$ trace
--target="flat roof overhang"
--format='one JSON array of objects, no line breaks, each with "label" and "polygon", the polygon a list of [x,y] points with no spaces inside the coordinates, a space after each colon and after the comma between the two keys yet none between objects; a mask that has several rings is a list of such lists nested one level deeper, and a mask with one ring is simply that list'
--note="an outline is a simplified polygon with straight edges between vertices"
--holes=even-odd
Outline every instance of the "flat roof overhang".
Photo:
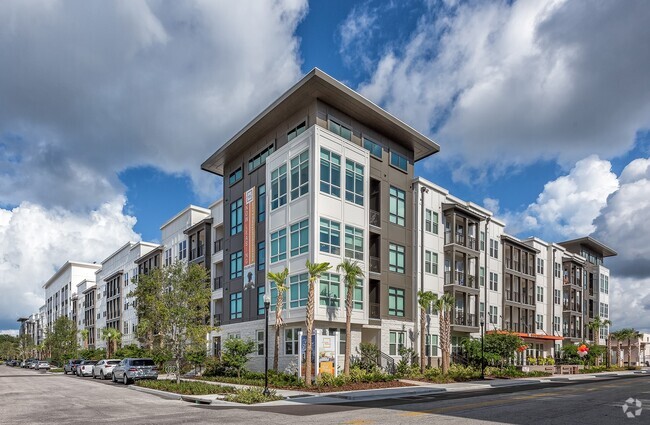
[{"label": "flat roof overhang", "polygon": [[588,236],[563,242],[561,242],[558,244],[564,247],[571,251],[579,253],[579,247],[584,246],[592,251],[597,253],[604,257],[610,257],[618,255],[616,251],[606,245],[595,239]]},{"label": "flat roof overhang", "polygon": [[201,165],[201,169],[223,177],[225,163],[231,158],[239,156],[252,144],[257,142],[282,121],[289,118],[298,110],[318,99],[352,117],[359,122],[381,133],[395,142],[414,152],[414,162],[423,159],[439,151],[439,145],[361,95],[317,68],[313,68],[307,75],[270,105],[205,161]]}]

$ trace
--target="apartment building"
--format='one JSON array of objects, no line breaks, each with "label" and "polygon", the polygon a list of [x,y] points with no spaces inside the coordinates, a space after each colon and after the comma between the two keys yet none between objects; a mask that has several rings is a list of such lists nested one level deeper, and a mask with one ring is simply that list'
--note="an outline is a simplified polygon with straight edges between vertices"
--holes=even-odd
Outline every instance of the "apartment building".
[{"label": "apartment building", "polygon": [[[221,324],[221,319],[223,315],[223,293],[224,273],[223,260],[224,256],[223,247],[224,236],[223,205],[223,200],[220,199],[209,206],[210,212],[212,219],[211,234],[212,246],[210,263],[211,289],[211,325],[216,329],[210,332],[208,352],[212,355],[219,357],[221,353],[222,342],[220,333],[217,329]],[[263,270],[265,267],[263,263],[259,263],[258,267]],[[265,259],[266,257],[263,251],[259,256]],[[265,245],[257,247],[264,251]]]},{"label": "apartment building", "polygon": [[[43,286],[45,293],[45,307],[46,321],[45,325],[46,329],[50,329],[53,322],[58,318],[64,316],[69,318],[77,323],[77,306],[76,302],[77,288],[77,283],[84,280],[95,281],[95,272],[101,268],[101,265],[72,261],[67,261]],[[75,296],[75,302],[72,301]]]}]

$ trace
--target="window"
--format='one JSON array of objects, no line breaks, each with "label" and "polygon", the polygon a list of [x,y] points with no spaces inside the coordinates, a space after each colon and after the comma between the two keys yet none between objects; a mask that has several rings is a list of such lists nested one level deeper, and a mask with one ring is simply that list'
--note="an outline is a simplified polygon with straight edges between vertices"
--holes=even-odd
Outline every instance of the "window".
[{"label": "window", "polygon": [[497,324],[498,316],[498,307],[496,306],[489,306],[489,320],[491,324]]},{"label": "window", "polygon": [[604,275],[605,274],[600,274],[600,292],[607,294],[608,294],[608,276]]},{"label": "window", "polygon": [[235,235],[243,230],[243,202],[242,198],[240,198],[230,204],[230,227],[231,235]]},{"label": "window", "polygon": [[287,168],[286,164],[285,164],[272,171],[271,176],[271,210],[275,209],[286,204],[287,200]]},{"label": "window", "polygon": [[485,304],[484,302],[480,302],[479,309],[479,319],[480,321],[484,321],[485,315]]},{"label": "window", "polygon": [[346,185],[345,200],[363,206],[364,198],[364,166],[354,161],[347,159],[346,162]]},{"label": "window", "polygon": [[286,227],[275,232],[271,233],[271,251],[270,262],[273,263],[287,259],[286,258]]},{"label": "window", "polygon": [[365,149],[369,151],[371,155],[377,158],[382,159],[383,154],[383,150],[381,146],[375,142],[371,140],[364,137],[363,140],[363,145]]},{"label": "window", "polygon": [[330,307],[340,307],[340,277],[338,274],[330,273],[323,273],[319,281],[320,287],[320,305]]},{"label": "window", "polygon": [[306,130],[306,121],[303,121],[295,127],[288,131],[287,133],[287,137],[288,141],[290,141],[294,139],[301,134]]},{"label": "window", "polygon": [[485,267],[480,267],[479,272],[479,280],[480,286],[484,286],[485,284]]},{"label": "window", "polygon": [[258,205],[257,204],[258,214],[258,222],[262,222],[265,220],[266,204],[266,188],[264,183],[258,187],[258,197],[257,201]]},{"label": "window", "polygon": [[229,175],[229,185],[231,185],[231,186],[241,180],[243,176],[242,169],[240,166],[238,169],[233,172]]},{"label": "window", "polygon": [[230,278],[233,279],[240,277],[242,277],[243,273],[243,264],[242,251],[240,250],[230,255]]},{"label": "window", "polygon": [[493,291],[498,291],[498,274],[496,273],[490,272],[489,289]]},{"label": "window", "polygon": [[562,274],[561,269],[561,264],[556,262],[555,264],[554,262],[554,276],[557,278],[561,278]]},{"label": "window", "polygon": [[402,190],[391,186],[389,190],[389,220],[390,222],[401,226],[405,226],[405,192]]},{"label": "window", "polygon": [[407,172],[407,159],[403,156],[395,152],[391,152],[390,163],[393,166],[404,171],[405,172]]},{"label": "window", "polygon": [[561,302],[561,290],[555,289],[554,290],[554,303],[556,304],[560,304]]},{"label": "window", "polygon": [[230,319],[242,319],[242,292],[230,293]]},{"label": "window", "polygon": [[257,330],[256,333],[257,352],[258,353],[256,354],[261,356],[265,354],[264,346],[265,342],[265,331],[263,330]]},{"label": "window", "polygon": [[352,133],[350,129],[345,126],[338,123],[330,119],[329,124],[329,130],[334,133],[346,139],[351,141],[351,139]]},{"label": "window", "polygon": [[339,339],[339,354],[344,353],[345,353],[346,341],[346,329],[341,329],[338,331]]},{"label": "window", "polygon": [[258,270],[261,271],[265,269],[265,241],[262,241],[258,243],[257,257]]},{"label": "window", "polygon": [[405,311],[405,293],[404,289],[389,287],[388,304],[389,306],[388,314],[392,316],[404,317]]},{"label": "window", "polygon": [[358,310],[363,310],[363,280],[359,278],[356,283],[355,287],[353,289],[353,309]]},{"label": "window", "polygon": [[171,265],[172,263],[172,252],[171,248],[166,250],[165,249],[164,258],[164,265],[167,266]]},{"label": "window", "polygon": [[[277,304],[278,292],[275,282],[270,282],[271,295],[270,311],[275,311],[276,305]],[[283,304],[282,308],[286,310],[286,293],[284,297],[283,295]]]},{"label": "window", "polygon": [[333,196],[340,197],[341,173],[341,159],[339,155],[321,147],[320,159],[320,188],[321,192],[332,195]]},{"label": "window", "polygon": [[543,315],[539,314],[537,314],[536,317],[536,328],[543,331],[544,326],[543,325]]},{"label": "window", "polygon": [[544,274],[544,260],[540,258],[537,258],[537,273],[540,274]]},{"label": "window", "polygon": [[179,259],[185,259],[187,256],[187,241],[185,240],[179,243]]},{"label": "window", "polygon": [[291,225],[290,229],[291,245],[291,250],[290,252],[292,257],[308,252],[309,238],[309,223],[308,218],[298,223]]},{"label": "window", "polygon": [[494,258],[498,258],[499,243],[498,241],[494,239],[490,239],[490,256]]},{"label": "window", "polygon": [[274,152],[274,145],[272,144],[248,161],[248,171],[251,172],[259,167],[265,163],[268,156]]},{"label": "window", "polygon": [[438,213],[434,213],[432,210],[426,209],[425,212],[425,231],[434,234],[438,234],[438,228],[439,218]]},{"label": "window", "polygon": [[320,251],[336,255],[340,255],[340,224],[337,222],[332,220],[321,218],[320,221]]},{"label": "window", "polygon": [[486,235],[484,231],[481,231],[480,234],[480,249],[481,251],[485,251],[485,237]]},{"label": "window", "polygon": [[606,320],[609,316],[608,311],[608,304],[604,303],[600,303],[600,314],[601,318],[605,318]]},{"label": "window", "polygon": [[345,228],[345,256],[350,258],[363,261],[364,255],[364,249],[363,230],[355,227],[346,225]]},{"label": "window", "polygon": [[438,335],[427,334],[426,337],[425,352],[425,356],[430,357],[437,357],[438,355]]},{"label": "window", "polygon": [[399,355],[400,350],[405,347],[405,336],[406,338],[405,332],[393,331],[389,331],[389,355],[394,356]]},{"label": "window", "polygon": [[299,354],[299,336],[300,328],[291,328],[285,330],[285,354],[290,355]]},{"label": "window", "polygon": [[257,288],[257,301],[258,315],[264,315],[265,313],[264,304],[265,290],[265,286],[261,286]]},{"label": "window", "polygon": [[554,331],[559,332],[560,332],[561,328],[561,318],[557,316],[555,316],[554,319]]},{"label": "window", "polygon": [[301,273],[303,274],[295,275],[290,277],[290,307],[295,308],[303,306],[306,306],[308,294],[308,281],[309,275],[306,273]]},{"label": "window", "polygon": [[537,301],[540,302],[544,302],[544,288],[539,286],[537,288]]},{"label": "window", "polygon": [[307,193],[308,191],[309,169],[309,151],[305,149],[305,151],[291,159],[290,163],[291,165],[291,201]]},{"label": "window", "polygon": [[425,251],[425,272],[427,273],[434,274],[438,274],[438,254],[430,251]]},{"label": "window", "polygon": [[395,244],[391,243],[389,245],[389,271],[405,274],[405,247]]}]

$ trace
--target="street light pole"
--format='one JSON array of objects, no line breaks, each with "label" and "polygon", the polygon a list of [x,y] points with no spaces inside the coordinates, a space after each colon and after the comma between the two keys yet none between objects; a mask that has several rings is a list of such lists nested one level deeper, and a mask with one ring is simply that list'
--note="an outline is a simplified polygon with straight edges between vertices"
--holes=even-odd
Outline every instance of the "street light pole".
[{"label": "street light pole", "polygon": [[484,359],[484,338],[485,336],[483,331],[484,327],[484,320],[481,320],[480,324],[481,328],[481,380],[485,379],[484,372],[484,366],[485,368]]},{"label": "street light pole", "polygon": [[268,341],[269,317],[270,299],[266,294],[264,298],[265,322],[265,346],[264,344],[265,352],[265,387],[263,391],[263,395],[267,396],[271,395],[268,387],[268,362],[269,358]]}]

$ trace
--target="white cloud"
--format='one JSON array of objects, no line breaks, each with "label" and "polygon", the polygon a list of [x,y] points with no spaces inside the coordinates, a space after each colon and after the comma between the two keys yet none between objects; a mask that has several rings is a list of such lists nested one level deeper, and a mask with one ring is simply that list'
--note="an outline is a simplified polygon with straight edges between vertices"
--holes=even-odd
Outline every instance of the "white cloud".
[{"label": "white cloud", "polygon": [[77,214],[61,208],[48,209],[25,201],[12,210],[0,209],[0,246],[4,247],[0,260],[0,327],[4,328],[17,327],[16,318],[37,312],[43,301],[42,285],[56,270],[69,260],[100,262],[118,247],[130,240],[139,240],[140,236],[132,231],[137,219],[122,213],[125,201],[123,197],[118,197],[87,213]]},{"label": "white cloud", "polygon": [[338,35],[340,38],[340,45],[339,52],[344,61],[347,65],[356,67],[360,66],[369,71],[373,63],[368,51],[373,35],[379,29],[377,24],[379,8],[371,8],[368,3],[365,3],[354,7],[343,22],[338,29]]},{"label": "white cloud", "polygon": [[14,329],[11,329],[7,330],[0,330],[0,335],[5,335],[18,336],[19,332],[18,330]]},{"label": "white cloud", "polygon": [[91,208],[124,192],[115,174],[131,166],[152,165],[170,173],[185,173],[192,177],[194,190],[208,200],[216,196],[215,178],[207,179],[199,164],[300,76],[299,40],[293,33],[308,8],[305,0],[216,2],[200,0],[178,2],[156,1],[89,2],[82,0],[29,2],[10,0],[0,2],[0,63],[6,64],[0,70],[0,205],[17,205],[24,201],[77,208]]},{"label": "white cloud", "polygon": [[647,319],[650,315],[650,278],[629,278],[618,276],[612,276],[610,279],[610,315],[613,329],[629,328],[633,328],[640,331],[650,333],[650,324]]},{"label": "white cloud", "polygon": [[433,6],[423,18],[408,43],[390,49],[379,59],[374,73],[360,88],[364,94],[424,132],[433,135],[442,145],[441,156],[454,163],[454,179],[461,181],[475,181],[472,176],[500,173],[509,168],[529,164],[541,159],[553,159],[565,166],[594,153],[606,159],[624,153],[633,146],[637,130],[650,126],[650,91],[646,71],[650,66],[650,53],[639,40],[650,40],[650,9],[644,1],[627,2],[625,8],[614,2],[604,3],[597,6],[584,2],[522,0],[513,2],[471,2]]}]

